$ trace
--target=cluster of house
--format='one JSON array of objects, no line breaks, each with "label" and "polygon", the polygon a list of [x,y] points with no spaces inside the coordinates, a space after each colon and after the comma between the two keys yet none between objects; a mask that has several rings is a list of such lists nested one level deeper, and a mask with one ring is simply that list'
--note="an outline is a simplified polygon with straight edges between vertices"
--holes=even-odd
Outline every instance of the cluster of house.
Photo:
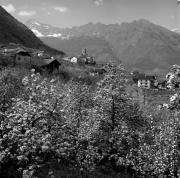
[{"label": "cluster of house", "polygon": [[83,50],[82,48],[82,52],[79,56],[75,57],[76,56],[70,57],[64,57],[63,59],[70,62],[79,64],[94,65],[96,64],[96,60],[95,62],[94,57],[88,55],[87,50],[85,47]]},{"label": "cluster of house", "polygon": [[158,89],[169,89],[180,88],[180,66],[178,65],[173,65],[169,72],[166,76],[164,80],[158,80],[156,76],[152,75],[147,75],[140,73],[137,71],[131,73],[133,81],[138,85],[138,87],[149,89],[151,88]]},{"label": "cluster of house", "polygon": [[55,71],[56,70],[58,71],[61,64],[61,61],[47,54],[43,51],[33,49],[15,45],[12,46],[8,45],[8,47],[6,46],[1,47],[0,51],[1,65],[16,66],[24,66],[28,68],[32,68],[39,69],[39,71],[46,71],[49,73],[51,73]]},{"label": "cluster of house", "polygon": [[15,44],[10,44],[7,46],[0,46],[0,65],[5,66],[14,66],[12,67],[18,66],[22,66],[26,68],[33,68],[37,71],[41,73],[44,72],[52,73],[56,72],[58,73],[59,72],[63,62],[63,58],[65,60],[70,59],[69,61],[73,63],[92,65],[92,67],[88,67],[88,72],[90,76],[98,76],[103,74],[107,71],[105,69],[97,67],[94,66],[96,63],[93,57],[89,56],[87,53],[87,49],[82,49],[82,54],[77,57],[70,58],[62,56],[51,56],[43,51],[38,50],[30,48],[28,48]]}]

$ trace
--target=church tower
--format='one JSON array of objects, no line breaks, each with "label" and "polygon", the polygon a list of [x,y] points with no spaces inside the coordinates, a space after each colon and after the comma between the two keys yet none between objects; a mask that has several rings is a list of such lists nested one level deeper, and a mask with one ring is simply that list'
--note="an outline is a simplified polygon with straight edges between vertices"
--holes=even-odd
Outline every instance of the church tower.
[{"label": "church tower", "polygon": [[87,56],[87,50],[88,49],[84,48],[82,50],[82,55]]}]

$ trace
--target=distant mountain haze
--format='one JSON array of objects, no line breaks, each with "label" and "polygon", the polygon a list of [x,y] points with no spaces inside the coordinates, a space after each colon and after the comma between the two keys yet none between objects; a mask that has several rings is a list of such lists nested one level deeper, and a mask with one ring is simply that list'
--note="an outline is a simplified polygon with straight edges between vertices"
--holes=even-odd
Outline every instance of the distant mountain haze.
[{"label": "distant mountain haze", "polygon": [[80,55],[83,48],[87,48],[88,52],[88,54],[94,57],[95,57],[96,61],[103,63],[111,62],[115,62],[117,61],[114,56],[113,52],[108,42],[102,38],[85,36],[82,36],[78,37],[73,37],[67,40],[67,39],[62,40],[62,39],[51,37],[43,37],[41,38],[44,43],[57,49],[61,48],[64,51],[70,56],[78,56]]},{"label": "distant mountain haze", "polygon": [[165,28],[154,24],[146,20],[142,19],[143,20],[134,21],[130,23],[114,24],[106,25],[99,23],[95,24],[91,23],[78,27],[66,28],[60,28],[51,26],[46,24],[42,24],[33,20],[28,21],[26,24],[36,35],[41,34],[40,37],[43,42],[57,49],[62,49],[70,55],[76,55],[81,52],[81,48],[86,47],[91,55],[96,56],[97,61],[105,62],[110,61],[115,61],[118,63],[121,61],[127,66],[133,69],[139,69],[145,71],[159,72],[161,71],[168,70],[169,67],[174,64],[180,64],[180,35]]},{"label": "distant mountain haze", "polygon": [[34,48],[42,50],[44,50],[50,53],[54,53],[63,54],[63,52],[53,49],[44,44],[40,39],[36,37],[32,31],[23,24],[21,23],[8,13],[5,9],[0,6],[0,43],[2,44],[15,43],[23,45],[27,47]]}]

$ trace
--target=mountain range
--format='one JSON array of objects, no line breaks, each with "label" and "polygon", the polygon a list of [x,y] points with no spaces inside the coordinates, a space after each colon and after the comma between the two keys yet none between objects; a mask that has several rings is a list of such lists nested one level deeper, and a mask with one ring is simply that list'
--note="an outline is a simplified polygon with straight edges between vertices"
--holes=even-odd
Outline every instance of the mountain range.
[{"label": "mountain range", "polygon": [[21,44],[27,47],[44,50],[50,53],[58,53],[65,54],[61,51],[65,51],[69,56],[78,56],[81,52],[82,48],[87,48],[89,55],[94,56],[97,62],[105,63],[109,62],[122,63],[131,69],[136,69],[148,72],[158,73],[162,71],[166,71],[174,64],[180,64],[180,35],[172,31],[143,19],[129,23],[115,24],[111,24],[107,25],[100,23],[95,24],[91,23],[77,27],[65,28],[54,27],[50,25],[41,23],[35,20],[30,20],[24,25],[13,17],[0,6],[0,38],[1,44],[7,44],[11,42]]},{"label": "mountain range", "polygon": [[46,51],[49,53],[56,54],[63,54],[63,52],[61,51],[56,50],[44,44],[40,39],[36,37],[32,31],[23,24],[16,19],[11,15],[2,7],[0,5],[0,42],[1,44],[5,44],[14,43],[22,45],[26,47],[38,49]]},{"label": "mountain range", "polygon": [[92,24],[94,23],[89,23],[85,25],[77,27],[67,28],[60,28],[38,22],[35,20],[29,20],[26,24],[44,43],[54,48],[63,50],[70,55],[76,55],[80,54],[82,48],[86,47],[90,55],[94,55],[98,62],[103,62],[112,61],[117,63],[122,62],[127,66],[133,69],[139,69],[148,72],[153,72],[157,73],[161,71],[168,70],[171,65],[176,64],[180,64],[180,35],[165,28],[154,24],[146,20],[142,19],[141,20],[130,22],[132,23],[113,24],[107,25],[100,23]]},{"label": "mountain range", "polygon": [[[99,33],[94,32],[95,30],[94,29],[90,30],[89,27],[85,28],[83,26],[81,30],[79,27],[73,27],[72,29],[68,28],[63,29],[63,28],[54,27],[50,25],[41,23],[31,19],[25,23],[29,29],[31,29],[37,37],[38,37],[46,44],[58,50],[60,49],[64,51],[65,51],[65,53],[71,56],[78,56],[81,52],[83,48],[87,48],[90,55],[95,57],[96,61],[105,63],[108,62],[115,61],[115,57],[114,55],[111,47],[104,37],[99,35]],[[86,31],[89,30],[89,32]]]}]

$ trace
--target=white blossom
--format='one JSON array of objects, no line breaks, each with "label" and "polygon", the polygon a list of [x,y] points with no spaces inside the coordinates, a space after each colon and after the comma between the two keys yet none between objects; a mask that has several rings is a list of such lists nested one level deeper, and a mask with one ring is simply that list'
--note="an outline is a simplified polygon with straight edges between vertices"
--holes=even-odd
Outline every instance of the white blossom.
[{"label": "white blossom", "polygon": [[31,69],[31,72],[34,73],[35,71],[35,69]]},{"label": "white blossom", "polygon": [[28,85],[29,81],[28,77],[27,76],[23,78],[22,83],[24,86]]},{"label": "white blossom", "polygon": [[174,102],[178,97],[178,95],[176,94],[172,96],[171,95],[170,102]]}]

